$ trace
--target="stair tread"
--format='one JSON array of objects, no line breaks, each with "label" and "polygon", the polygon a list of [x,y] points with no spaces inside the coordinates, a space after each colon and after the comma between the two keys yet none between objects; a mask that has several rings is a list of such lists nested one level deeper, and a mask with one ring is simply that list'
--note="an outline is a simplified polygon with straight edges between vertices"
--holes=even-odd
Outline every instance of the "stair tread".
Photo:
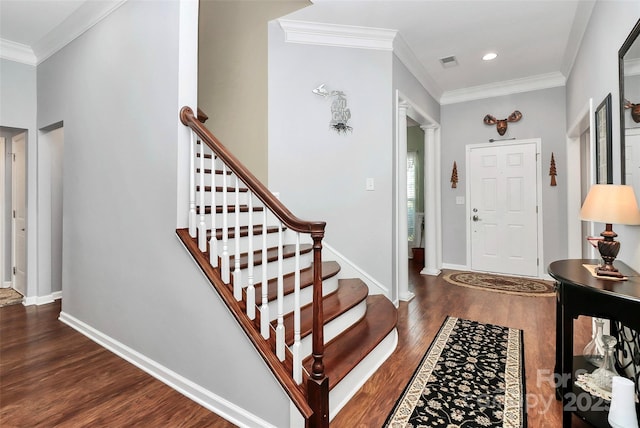
[{"label": "stair tread", "polygon": [[[329,388],[331,389],[338,383],[359,363],[393,330],[397,322],[397,310],[391,301],[381,295],[374,295],[367,298],[367,313],[363,319],[325,345],[323,361],[325,369],[325,374],[329,379]],[[303,365],[307,371],[311,373],[313,361],[313,357],[309,356],[303,361]]]},{"label": "stair tread", "polygon": [[[260,225],[253,225],[253,235],[255,236],[262,235],[263,227],[260,223]],[[249,226],[240,226],[240,237],[244,237],[248,236]],[[267,234],[277,233],[279,229],[278,226],[267,226]],[[216,235],[217,239],[221,240],[223,233],[223,228],[216,228]],[[228,238],[231,239],[235,237],[235,228],[228,228]],[[207,239],[211,239],[211,230],[207,230]],[[287,229],[284,226],[283,231]]]},{"label": "stair tread", "polygon": [[[367,298],[369,289],[366,284],[358,278],[352,278],[339,280],[339,286],[336,291],[326,296],[323,301],[323,305],[324,323],[326,324],[355,306]],[[301,338],[305,337],[311,333],[312,325],[312,303],[302,307],[300,313],[300,332]],[[283,322],[285,329],[285,341],[288,346],[293,345],[294,329],[294,313],[289,313],[284,316]],[[275,328],[277,325],[277,320],[273,320],[272,324]]]},{"label": "stair tread", "polygon": [[[295,256],[295,245],[293,244],[283,246],[283,260]],[[267,262],[273,262],[278,260],[278,247],[272,247],[267,249]],[[262,264],[262,250],[260,249],[254,251],[254,266],[258,266]],[[248,267],[248,253],[242,253],[240,256],[240,268],[244,269]],[[300,244],[300,255],[311,252],[313,248],[312,244]],[[231,269],[233,272],[235,265],[235,255],[230,255],[230,263]]]},{"label": "stair tread", "polygon": [[[235,205],[227,205],[227,213],[235,213]],[[249,210],[248,205],[239,205],[240,212],[248,212]],[[253,206],[253,212],[263,212],[263,206]],[[205,214],[211,214],[211,206],[207,205],[205,208]],[[216,213],[223,213],[223,206],[216,206]],[[196,213],[199,214],[200,212],[200,205],[196,205]]]},{"label": "stair tread", "polygon": [[[322,279],[324,280],[336,275],[340,271],[340,267],[338,263],[334,261],[326,261],[322,263]],[[300,271],[300,275],[301,289],[313,285],[313,263],[312,265]],[[294,274],[291,273],[284,276],[283,280],[284,296],[294,292]],[[276,300],[277,295],[277,277],[268,281],[268,301]],[[260,283],[255,285],[256,301],[256,305],[262,305],[262,284]]]}]

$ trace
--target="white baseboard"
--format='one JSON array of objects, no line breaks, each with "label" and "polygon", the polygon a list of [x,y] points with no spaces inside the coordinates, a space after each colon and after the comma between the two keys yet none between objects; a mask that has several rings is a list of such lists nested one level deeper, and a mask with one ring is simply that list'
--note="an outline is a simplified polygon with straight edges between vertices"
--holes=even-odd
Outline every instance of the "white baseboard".
[{"label": "white baseboard", "polygon": [[447,263],[443,263],[442,268],[444,269],[457,270],[464,271],[468,271],[470,270],[468,266],[464,265],[451,264]]},{"label": "white baseboard", "polygon": [[51,303],[62,298],[62,291],[58,291],[48,295],[42,296],[25,297],[23,301],[23,306],[38,305],[42,305],[46,304]]},{"label": "white baseboard", "polygon": [[10,281],[6,281],[1,283],[0,287],[3,288],[11,288],[12,286],[12,282]]},{"label": "white baseboard", "polygon": [[155,378],[216,414],[241,427],[272,428],[276,427],[197,384],[165,367],[145,356],[88,325],[65,312],[60,312],[59,320],[125,360],[131,363]]}]

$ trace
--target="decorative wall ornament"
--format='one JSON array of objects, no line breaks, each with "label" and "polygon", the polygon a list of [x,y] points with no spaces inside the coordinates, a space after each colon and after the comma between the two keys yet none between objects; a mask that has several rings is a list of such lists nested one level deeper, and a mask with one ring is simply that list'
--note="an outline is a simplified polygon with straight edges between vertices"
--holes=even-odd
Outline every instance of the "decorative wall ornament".
[{"label": "decorative wall ornament", "polygon": [[458,179],[457,166],[456,161],[454,161],[453,166],[451,178],[450,180],[452,189],[453,188],[457,188]]},{"label": "decorative wall ornament", "polygon": [[629,100],[625,99],[624,102],[624,108],[626,109],[630,109],[631,111],[631,116],[634,122],[636,123],[640,123],[640,103],[635,104],[630,102]]},{"label": "decorative wall ornament", "polygon": [[346,96],[343,91],[338,91],[334,90],[329,92],[325,87],[325,83],[311,91],[315,94],[327,98],[333,98],[331,105],[331,118],[329,126],[337,132],[345,134],[352,131],[352,127],[347,124],[348,120],[351,118],[351,114],[350,110],[347,106],[347,101]]},{"label": "decorative wall ornament", "polygon": [[504,135],[507,129],[508,122],[515,122],[519,121],[522,117],[522,113],[516,109],[512,114],[508,116],[508,118],[500,120],[496,119],[494,116],[487,114],[483,120],[485,124],[490,125],[496,124],[497,131],[500,136]]},{"label": "decorative wall ornament", "polygon": [[551,178],[550,186],[555,186],[557,185],[556,178],[557,173],[555,161],[553,152],[552,152],[550,164],[550,169],[549,174]]}]

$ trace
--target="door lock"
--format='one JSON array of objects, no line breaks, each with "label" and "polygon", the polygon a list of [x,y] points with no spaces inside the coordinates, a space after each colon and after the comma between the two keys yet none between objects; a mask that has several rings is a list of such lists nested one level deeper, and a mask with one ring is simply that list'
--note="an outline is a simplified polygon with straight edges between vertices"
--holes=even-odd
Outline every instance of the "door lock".
[{"label": "door lock", "polygon": [[479,215],[474,215],[472,218],[473,221],[476,222],[480,220],[478,216]]}]

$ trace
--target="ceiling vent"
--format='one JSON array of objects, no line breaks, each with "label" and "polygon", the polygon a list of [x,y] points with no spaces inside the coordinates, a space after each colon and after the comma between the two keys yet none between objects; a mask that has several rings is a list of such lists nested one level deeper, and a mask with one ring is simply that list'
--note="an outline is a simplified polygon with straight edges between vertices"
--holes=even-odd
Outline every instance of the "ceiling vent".
[{"label": "ceiling vent", "polygon": [[453,56],[447,56],[449,57],[440,58],[441,65],[445,68],[449,68],[454,67],[458,65],[457,59]]}]

